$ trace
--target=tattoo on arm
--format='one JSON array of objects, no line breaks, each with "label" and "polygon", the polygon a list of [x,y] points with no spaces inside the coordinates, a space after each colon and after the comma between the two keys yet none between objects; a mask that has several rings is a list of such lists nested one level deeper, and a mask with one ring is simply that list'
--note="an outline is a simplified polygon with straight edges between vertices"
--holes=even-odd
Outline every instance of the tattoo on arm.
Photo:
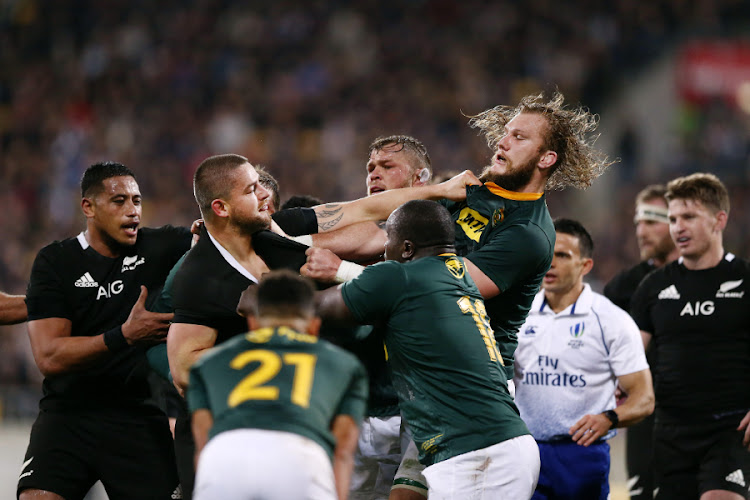
[{"label": "tattoo on arm", "polygon": [[341,214],[336,218],[332,220],[324,222],[320,221],[318,223],[319,231],[325,232],[325,231],[329,230],[339,223],[342,218],[344,214]]},{"label": "tattoo on arm", "polygon": [[343,217],[342,208],[340,204],[328,204],[316,210],[316,215],[318,223],[319,231],[327,231],[334,227]]}]

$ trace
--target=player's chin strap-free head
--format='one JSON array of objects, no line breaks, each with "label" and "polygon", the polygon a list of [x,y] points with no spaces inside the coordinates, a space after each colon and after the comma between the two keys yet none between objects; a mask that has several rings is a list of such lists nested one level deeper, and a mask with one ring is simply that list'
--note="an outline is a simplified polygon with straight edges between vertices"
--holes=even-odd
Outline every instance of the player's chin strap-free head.
[{"label": "player's chin strap-free head", "polygon": [[638,205],[637,205],[634,219],[634,223],[644,220],[665,223],[669,223],[668,211],[666,207],[660,205],[656,205],[643,203]]},{"label": "player's chin strap-free head", "polygon": [[422,168],[418,173],[418,179],[420,182],[425,183],[429,181],[431,177],[431,174],[428,168]]}]

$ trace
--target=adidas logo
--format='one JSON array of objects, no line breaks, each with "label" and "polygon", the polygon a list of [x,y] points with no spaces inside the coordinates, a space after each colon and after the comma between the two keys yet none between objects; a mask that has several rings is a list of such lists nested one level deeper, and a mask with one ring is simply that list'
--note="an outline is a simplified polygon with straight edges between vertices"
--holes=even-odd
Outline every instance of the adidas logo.
[{"label": "adidas logo", "polygon": [[171,495],[171,499],[175,500],[182,499],[183,497],[181,485],[180,483]]},{"label": "adidas logo", "polygon": [[744,476],[741,469],[738,469],[726,476],[725,479],[727,481],[738,485],[744,487],[746,486],[744,479]]},{"label": "adidas logo", "polygon": [[675,286],[676,285],[672,285],[662,290],[658,295],[658,299],[674,299],[672,300],[680,299],[680,295]]},{"label": "adidas logo", "polygon": [[92,277],[89,272],[87,272],[74,282],[76,287],[85,288],[98,287],[99,285]]}]

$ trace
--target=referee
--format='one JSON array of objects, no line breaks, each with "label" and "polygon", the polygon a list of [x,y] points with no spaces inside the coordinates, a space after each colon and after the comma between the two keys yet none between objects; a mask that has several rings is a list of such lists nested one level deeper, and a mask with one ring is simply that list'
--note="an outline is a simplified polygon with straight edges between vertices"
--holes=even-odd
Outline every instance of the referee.
[{"label": "referee", "polygon": [[698,173],[672,180],[667,186],[670,232],[680,254],[679,259],[653,272],[642,281],[632,298],[631,313],[641,330],[646,344],[654,343],[656,362],[652,369],[655,381],[656,405],[654,452],[657,500],[682,500],[686,499],[739,500],[747,498],[750,463],[748,423],[750,419],[750,319],[750,264],[723,249],[723,232],[727,223],[730,206],[727,188],[712,174]]},{"label": "referee", "polygon": [[81,180],[82,208],[87,220],[85,231],[73,238],[54,242],[39,251],[32,269],[27,295],[29,338],[36,363],[45,377],[39,415],[33,426],[17,489],[20,500],[82,498],[97,480],[101,480],[110,499],[161,499],[180,498],[171,435],[166,417],[151,400],[144,353],[147,346],[164,340],[172,315],[146,311],[147,296],[156,297],[171,267],[190,246],[191,236],[187,229],[167,226],[157,229],[139,228],[142,197],[133,173],[121,163],[107,162],[89,166]]}]

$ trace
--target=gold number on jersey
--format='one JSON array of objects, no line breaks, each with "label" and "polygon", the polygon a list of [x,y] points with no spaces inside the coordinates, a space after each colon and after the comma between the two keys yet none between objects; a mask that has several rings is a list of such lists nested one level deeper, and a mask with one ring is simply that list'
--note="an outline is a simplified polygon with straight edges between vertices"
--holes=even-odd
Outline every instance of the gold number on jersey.
[{"label": "gold number on jersey", "polygon": [[504,366],[504,363],[500,354],[494,337],[494,333],[489,323],[485,306],[482,300],[476,299],[472,302],[468,296],[462,296],[457,303],[463,314],[470,314],[474,320],[486,346],[491,360],[499,362]]},{"label": "gold number on jersey", "polygon": [[317,356],[305,353],[285,353],[281,358],[277,353],[267,350],[250,350],[237,355],[230,363],[230,367],[238,370],[253,362],[260,362],[259,366],[242,380],[231,392],[228,398],[228,407],[235,407],[248,400],[277,400],[279,396],[279,387],[271,385],[264,385],[275,377],[281,371],[282,365],[294,365],[294,376],[292,385],[291,402],[305,408],[309,407],[311,393]]}]

